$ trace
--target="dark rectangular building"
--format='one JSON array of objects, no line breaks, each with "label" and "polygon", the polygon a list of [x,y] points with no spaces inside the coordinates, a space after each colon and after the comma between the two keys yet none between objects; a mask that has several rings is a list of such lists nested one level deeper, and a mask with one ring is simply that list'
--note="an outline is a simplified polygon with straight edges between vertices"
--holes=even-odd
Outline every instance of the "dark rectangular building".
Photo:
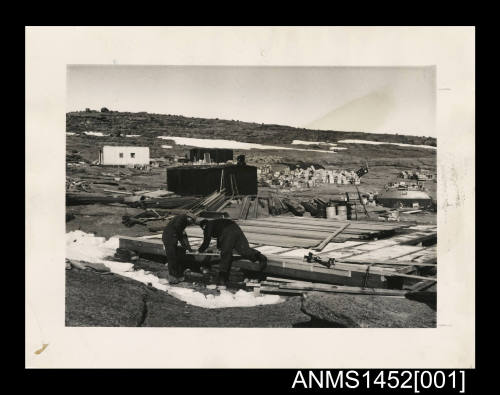
[{"label": "dark rectangular building", "polygon": [[257,169],[255,166],[239,165],[220,165],[218,166],[182,166],[167,168],[167,186],[168,190],[176,193],[182,195],[205,196],[219,190],[222,181],[228,195],[232,194],[232,190],[231,185],[233,184],[239,195],[257,195]]}]

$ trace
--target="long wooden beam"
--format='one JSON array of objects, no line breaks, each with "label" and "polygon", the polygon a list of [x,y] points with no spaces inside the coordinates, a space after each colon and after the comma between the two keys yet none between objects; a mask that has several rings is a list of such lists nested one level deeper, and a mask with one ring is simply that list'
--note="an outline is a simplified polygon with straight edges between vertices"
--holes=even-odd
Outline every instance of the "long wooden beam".
[{"label": "long wooden beam", "polygon": [[[362,274],[358,272],[340,268],[330,269],[323,266],[310,264],[299,261],[294,261],[278,259],[267,254],[268,261],[267,266],[264,272],[266,274],[324,283],[350,285],[361,285],[364,278],[364,271]],[[373,287],[387,288],[387,283],[384,276],[375,274],[369,278],[369,285]],[[258,265],[245,260],[234,261],[235,265],[245,270],[258,271]]]},{"label": "long wooden beam", "polygon": [[246,287],[263,287],[271,293],[273,287],[278,293],[282,290],[292,290],[305,292],[314,291],[334,293],[343,293],[356,294],[371,295],[394,296],[404,297],[404,295],[410,291],[405,290],[378,288],[367,288],[350,286],[308,282],[282,279],[278,279],[278,281],[271,281],[267,280],[259,283],[254,283],[250,282],[246,283]]},{"label": "long wooden beam", "polygon": [[334,293],[342,293],[355,294],[372,295],[395,296],[403,296],[408,292],[403,290],[389,289],[365,288],[359,287],[339,286],[327,284],[319,284],[303,285],[291,283],[281,284],[277,287],[280,289],[286,289],[308,291],[316,291]]},{"label": "long wooden beam", "polygon": [[329,242],[339,234],[343,232],[350,224],[348,223],[341,228],[329,236],[324,240],[316,247],[313,249],[321,251]]},{"label": "long wooden beam", "polygon": [[[386,265],[403,266],[407,266],[430,267],[436,267],[436,263],[432,263],[426,262],[422,263],[414,261],[406,261],[384,260],[374,260],[369,262],[369,264],[376,265]],[[356,260],[348,258],[345,258],[341,259],[340,263],[354,263],[356,264],[363,263],[358,260]]]},{"label": "long wooden beam", "polygon": [[[402,273],[396,270],[391,270],[388,268],[383,268],[375,266],[371,266],[368,273],[372,274],[386,276],[394,276],[401,277],[424,280],[437,280],[432,277],[427,277]],[[339,261],[334,263],[334,268],[337,269],[360,273],[367,274],[367,268],[366,264],[360,264],[360,262],[354,263],[347,263]],[[271,255],[266,255],[268,259],[268,262],[271,261],[277,264],[300,264],[301,261],[295,258],[283,258],[275,255],[269,254]],[[312,264],[312,266],[316,267],[316,265],[321,266],[318,264]],[[410,262],[408,266],[413,266]],[[371,263],[370,261],[365,263]],[[333,270],[331,269],[325,269],[328,270]]]}]

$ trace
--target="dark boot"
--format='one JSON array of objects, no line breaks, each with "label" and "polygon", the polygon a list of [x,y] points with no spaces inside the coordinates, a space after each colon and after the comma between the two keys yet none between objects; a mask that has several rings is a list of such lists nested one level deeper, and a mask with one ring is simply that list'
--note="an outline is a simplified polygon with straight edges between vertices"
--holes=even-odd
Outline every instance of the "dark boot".
[{"label": "dark boot", "polygon": [[168,279],[169,284],[177,284],[185,280],[183,276],[178,277],[171,274],[169,274]]}]

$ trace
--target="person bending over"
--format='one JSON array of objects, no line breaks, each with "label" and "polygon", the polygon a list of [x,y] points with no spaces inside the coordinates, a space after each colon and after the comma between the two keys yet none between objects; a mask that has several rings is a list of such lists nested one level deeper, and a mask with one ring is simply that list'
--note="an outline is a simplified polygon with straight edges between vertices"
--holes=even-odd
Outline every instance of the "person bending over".
[{"label": "person bending over", "polygon": [[[194,224],[194,217],[185,214],[174,216],[165,228],[162,235],[162,239],[165,249],[167,258],[169,275],[169,283],[174,284],[178,283],[183,280],[183,266],[181,260],[181,255],[185,250],[192,251],[185,229],[189,225]],[[182,248],[177,248],[179,242],[181,247]]]},{"label": "person bending over", "polygon": [[221,251],[221,258],[219,266],[219,275],[217,281],[218,285],[226,285],[231,267],[233,255],[232,256],[233,248],[240,254],[242,258],[247,259],[253,262],[259,261],[259,268],[261,272],[267,267],[267,258],[257,250],[250,247],[247,239],[240,227],[231,219],[224,219],[206,220],[201,220],[200,225],[204,232],[204,240],[198,251],[203,252],[207,249],[212,238],[216,238],[218,247]]}]

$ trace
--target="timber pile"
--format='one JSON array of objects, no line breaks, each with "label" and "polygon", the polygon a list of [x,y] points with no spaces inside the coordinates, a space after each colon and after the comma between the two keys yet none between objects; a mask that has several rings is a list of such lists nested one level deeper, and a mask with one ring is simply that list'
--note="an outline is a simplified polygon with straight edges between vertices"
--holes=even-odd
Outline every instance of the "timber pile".
[{"label": "timber pile", "polygon": [[[411,223],[398,223],[390,224],[367,221],[339,221],[320,219],[278,216],[247,220],[238,220],[237,222],[251,243],[287,247],[296,247],[311,248],[320,245],[326,246],[325,239],[329,242],[341,243],[350,240],[365,240],[388,237],[394,235],[396,231],[411,226]],[[196,229],[188,228],[188,236],[199,237],[201,233]],[[332,238],[331,236],[341,230],[343,230]]]},{"label": "timber pile", "polygon": [[248,281],[245,283],[248,288],[253,288],[255,294],[275,294],[287,296],[291,296],[302,295],[308,292],[343,293],[365,295],[372,295],[391,296],[404,297],[410,291],[395,289],[373,288],[368,288],[329,284],[308,282],[274,277],[267,277],[265,281],[258,282]]},{"label": "timber pile", "polygon": [[[258,245],[264,245],[280,247],[286,247],[313,248],[317,251],[322,251],[331,243],[339,244],[339,249],[345,241],[355,241],[361,243],[371,240],[382,239],[391,236],[398,230],[411,227],[411,223],[384,224],[386,223],[351,221],[334,221],[310,219],[297,219],[293,217],[270,217],[265,218],[237,221],[250,243]],[[385,243],[381,244],[381,247],[395,245],[412,246],[422,243],[432,244],[432,240],[436,240],[436,229],[410,230],[410,234],[405,234],[392,238]],[[188,236],[194,238],[203,238],[203,231],[197,226],[191,226],[185,229]],[[346,251],[341,250],[329,257],[337,259],[343,257],[345,252],[352,254],[350,246]],[[168,214],[177,214],[189,212],[186,208],[176,210],[168,210]],[[377,248],[374,244],[372,247],[364,246],[358,253],[368,252],[364,248]],[[147,218],[158,219],[151,214],[147,214]],[[150,230],[161,230],[161,226]],[[379,260],[386,259],[380,255]],[[400,251],[405,247],[399,246]],[[328,251],[333,250],[329,246]],[[407,251],[413,252],[411,248]]]},{"label": "timber pile", "polygon": [[217,211],[227,204],[228,199],[225,193],[225,189],[224,188],[219,191],[216,191],[206,197],[197,200],[187,204],[180,207],[186,209],[194,215],[199,215],[205,211]]},{"label": "timber pile", "polygon": [[[265,233],[261,232],[255,233],[249,232],[242,228],[249,242],[254,244],[287,247],[299,247],[306,248],[316,246],[321,241],[319,238],[307,237],[296,237]],[[203,230],[197,226],[186,227],[186,232],[189,237],[202,238],[203,236]]]},{"label": "timber pile", "polygon": [[[247,273],[259,276],[265,275],[293,279],[294,285],[262,283],[264,291],[276,291],[282,294],[294,294],[313,291],[330,292],[340,292],[340,288],[327,287],[320,284],[330,284],[350,287],[382,289],[397,289],[401,290],[404,286],[413,291],[421,291],[436,281],[437,253],[436,246],[431,244],[436,240],[437,228],[432,225],[413,226],[409,223],[396,223],[392,224],[367,221],[340,221],[290,217],[271,217],[257,220],[243,220],[237,221],[252,245],[268,257],[268,265],[264,272],[259,274],[258,264],[234,256],[234,266]],[[160,235],[153,235],[146,238],[119,237],[119,248],[150,256],[166,256]],[[203,231],[197,226],[185,228],[192,246],[200,244],[203,238]],[[205,256],[201,254],[193,259],[202,259],[205,263],[217,263],[221,256],[216,252]],[[213,195],[196,208],[200,210],[218,201],[217,194]],[[369,291],[345,288],[345,292],[356,292],[364,294]],[[380,238],[381,235],[394,233],[397,229],[401,232],[388,238]],[[381,295],[385,293],[371,290],[372,295]],[[316,252],[312,252],[311,247],[316,247]],[[373,240],[364,240],[369,236]],[[345,242],[339,242],[342,237]]]},{"label": "timber pile", "polygon": [[173,216],[181,214],[191,214],[203,216],[207,213],[207,216],[212,218],[225,217],[224,213],[219,213],[217,210],[221,208],[226,201],[226,197],[223,191],[216,192],[204,198],[177,197],[159,198],[154,198],[140,201],[136,204],[147,209],[144,212],[134,216],[130,216],[126,215],[122,217],[122,222],[126,227],[131,227],[137,224],[147,226],[150,231],[156,231],[163,230]]},{"label": "timber pile", "polygon": [[[347,242],[343,244],[329,244],[325,250],[317,255],[320,259],[307,261],[304,256],[309,250],[276,248],[267,242],[271,235],[264,235],[261,242],[265,247],[255,247],[267,256],[268,264],[264,274],[271,276],[275,276],[319,283],[372,288],[402,288],[403,282],[412,283],[419,281],[436,281],[435,277],[423,276],[419,274],[414,274],[418,268],[428,269],[436,272],[436,247],[424,247],[399,244],[410,237],[412,233],[398,237],[386,240]],[[119,237],[120,248],[131,250],[140,254],[165,256],[162,240],[126,237]],[[234,266],[238,267],[247,272],[258,272],[258,264],[235,257]],[[187,232],[198,229],[196,239],[190,244],[194,245],[201,241],[202,235],[201,229],[194,227],[188,227]],[[216,261],[220,258],[216,253],[208,256],[209,261]],[[331,259],[335,259],[332,265],[324,265]],[[208,257],[196,256],[196,259]]]}]

